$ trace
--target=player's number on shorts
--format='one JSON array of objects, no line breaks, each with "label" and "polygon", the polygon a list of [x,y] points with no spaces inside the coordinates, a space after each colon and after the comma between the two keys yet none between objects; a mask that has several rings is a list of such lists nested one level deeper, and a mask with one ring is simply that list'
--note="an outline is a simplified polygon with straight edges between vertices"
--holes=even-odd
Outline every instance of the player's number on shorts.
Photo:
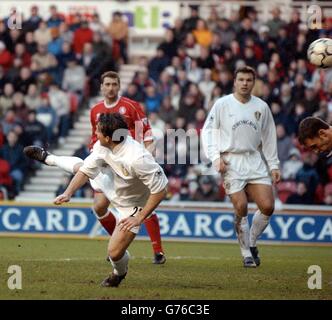
[{"label": "player's number on shorts", "polygon": [[133,209],[134,213],[133,211],[133,214],[129,215],[133,217],[137,214],[136,213],[142,210],[142,208],[138,208],[136,205]]}]

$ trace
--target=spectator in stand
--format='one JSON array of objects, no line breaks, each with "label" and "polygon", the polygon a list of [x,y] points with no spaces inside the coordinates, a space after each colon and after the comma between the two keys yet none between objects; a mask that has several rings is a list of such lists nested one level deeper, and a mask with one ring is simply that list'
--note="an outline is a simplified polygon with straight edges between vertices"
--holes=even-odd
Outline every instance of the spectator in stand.
[{"label": "spectator in stand", "polygon": [[19,122],[24,124],[27,120],[28,116],[28,109],[24,102],[24,95],[20,92],[15,92],[13,96],[13,109],[17,118]]},{"label": "spectator in stand", "polygon": [[62,44],[66,42],[70,44],[71,45],[73,41],[74,35],[73,31],[69,29],[69,27],[67,23],[65,22],[61,22],[61,23],[59,26],[59,37],[61,38],[62,42]]},{"label": "spectator in stand", "polygon": [[84,89],[86,82],[86,74],[84,69],[80,64],[79,66],[76,59],[70,59],[67,63],[67,68],[65,69],[63,78],[62,85],[63,90],[71,92],[76,94],[79,96],[79,100],[81,101],[83,94]]},{"label": "spectator in stand", "polygon": [[30,7],[30,16],[24,23],[24,30],[31,32],[34,32],[38,27],[42,19],[40,15],[39,14],[39,10],[38,6],[34,5]]},{"label": "spectator in stand", "polygon": [[0,97],[0,116],[5,114],[7,110],[13,106],[13,100],[14,88],[12,84],[10,83],[6,83],[4,86],[3,94]]},{"label": "spectator in stand", "polygon": [[289,152],[294,146],[290,137],[286,135],[286,133],[284,125],[280,123],[276,125],[277,141],[277,145],[278,155],[280,162],[281,166],[283,165],[285,161],[289,158]]},{"label": "spectator in stand", "polygon": [[211,45],[212,41],[212,33],[208,28],[206,22],[202,19],[198,19],[196,25],[195,29],[192,32],[196,40],[196,43],[201,46],[205,47],[209,47]]},{"label": "spectator in stand", "polygon": [[156,90],[154,86],[147,86],[145,92],[146,90],[146,96],[144,102],[144,104],[146,108],[146,113],[148,114],[152,112],[158,112],[160,108],[161,102],[162,97],[160,95]]},{"label": "spectator in stand", "polygon": [[34,34],[33,32],[27,32],[25,35],[25,44],[26,50],[31,56],[37,52],[37,42],[35,41]]},{"label": "spectator in stand", "polygon": [[159,113],[160,119],[161,119],[166,123],[172,124],[175,120],[177,115],[177,112],[172,105],[172,101],[170,97],[171,96],[165,96],[162,101],[160,111],[159,109]]},{"label": "spectator in stand", "polygon": [[5,72],[10,68],[12,64],[13,58],[11,54],[7,49],[5,43],[2,41],[0,41],[0,64]]},{"label": "spectator in stand", "polygon": [[118,11],[115,11],[112,16],[112,20],[109,26],[108,31],[110,36],[113,40],[113,57],[116,59],[120,57],[123,61],[123,63],[127,63],[128,61],[127,49],[129,32],[128,25],[124,18],[123,17],[122,13]]},{"label": "spectator in stand", "polygon": [[36,84],[34,83],[33,83],[29,85],[27,93],[24,98],[24,102],[29,109],[30,110],[35,110],[39,108],[42,104],[42,101]]},{"label": "spectator in stand", "polygon": [[313,198],[309,193],[307,186],[304,182],[298,182],[297,185],[297,191],[289,196],[286,201],[287,204],[305,204],[309,205],[314,203],[313,200]]},{"label": "spectator in stand", "polygon": [[197,26],[197,22],[200,18],[199,13],[199,6],[195,5],[191,5],[190,8],[190,16],[184,20],[183,26],[184,26],[185,31],[189,32],[193,31],[196,27]]},{"label": "spectator in stand", "polygon": [[297,172],[302,168],[303,164],[299,150],[295,148],[292,148],[289,152],[289,157],[284,163],[282,167],[281,174],[282,172],[282,180],[290,180],[294,181],[296,177]]},{"label": "spectator in stand", "polygon": [[20,58],[22,61],[22,65],[25,67],[29,67],[31,63],[31,54],[28,52],[27,51],[24,43],[17,43],[15,47],[14,58]]},{"label": "spectator in stand", "polygon": [[39,44],[38,46],[37,53],[35,53],[32,57],[32,63],[36,63],[36,68],[35,66],[34,71],[39,72],[41,72],[49,69],[57,65],[57,61],[54,55],[48,52],[47,49],[47,45]]},{"label": "spectator in stand", "polygon": [[36,111],[34,110],[29,110],[27,121],[24,127],[24,134],[26,137],[25,141],[25,145],[37,145],[41,147],[45,146],[47,142],[47,136],[46,129],[42,123],[37,120],[36,115]]},{"label": "spectator in stand", "polygon": [[8,109],[7,109],[4,116],[1,121],[1,125],[3,134],[6,135],[13,129],[16,123],[18,123],[18,120],[13,109],[14,108],[10,108]]},{"label": "spectator in stand", "polygon": [[162,71],[167,67],[169,63],[169,59],[165,54],[163,50],[159,47],[158,46],[157,51],[155,57],[153,57],[150,61],[148,65],[149,75],[150,78],[154,80],[154,82],[157,82]]},{"label": "spectator in stand", "polygon": [[145,96],[144,92],[138,90],[138,89],[137,85],[133,83],[129,83],[127,89],[123,95],[128,98],[132,100],[138,101],[139,102],[143,102],[145,98]]},{"label": "spectator in stand", "polygon": [[31,69],[27,67],[23,67],[20,71],[19,75],[17,79],[15,79],[15,87],[16,91],[18,91],[24,94],[26,94],[30,85],[33,84],[35,84],[35,80],[31,72]]},{"label": "spectator in stand", "polygon": [[76,55],[76,56],[80,57],[83,51],[84,45],[87,43],[92,43],[93,39],[93,32],[89,27],[89,25],[87,21],[82,21],[81,25],[78,29],[74,31],[73,44],[73,49]]},{"label": "spectator in stand", "polygon": [[198,188],[194,194],[192,198],[192,200],[197,201],[218,201],[220,200],[219,195],[216,184],[211,176],[201,176],[198,180]]},{"label": "spectator in stand", "polygon": [[177,41],[174,36],[174,32],[173,30],[168,28],[165,32],[165,37],[164,41],[160,43],[158,47],[162,50],[169,61],[177,54],[177,48],[180,42],[183,42],[181,41]]},{"label": "spectator in stand", "polygon": [[42,101],[40,107],[37,108],[36,113],[37,111],[36,118],[36,119],[44,125],[46,129],[47,141],[50,143],[54,142],[56,133],[57,133],[57,128],[58,118],[57,114],[50,104],[48,95],[47,94],[43,94],[41,100]]},{"label": "spectator in stand", "polygon": [[10,166],[10,175],[14,181],[15,185],[15,193],[18,194],[21,188],[27,168],[27,160],[23,153],[23,146],[17,143],[18,137],[14,131],[10,131],[7,135],[7,143],[0,150],[0,157],[9,162]]},{"label": "spectator in stand", "polygon": [[11,194],[12,193],[13,181],[12,177],[10,175],[10,163],[4,159],[0,158],[0,190],[3,186],[7,192],[7,193]]},{"label": "spectator in stand", "polygon": [[281,11],[278,7],[274,7],[271,11],[272,17],[272,19],[268,20],[266,24],[268,27],[270,32],[269,33],[271,38],[277,38],[278,34],[278,30],[283,27],[286,26],[286,22],[285,21],[281,19]]},{"label": "spectator in stand", "polygon": [[60,37],[59,29],[57,28],[52,28],[51,31],[51,37],[52,37],[51,41],[48,42],[47,48],[48,52],[52,54],[56,57],[57,57],[62,53],[62,49],[63,39],[64,38]]},{"label": "spectator in stand", "polygon": [[42,45],[44,46],[48,44],[51,40],[52,38],[51,31],[48,27],[46,22],[42,20],[39,24],[38,29],[35,30],[33,34],[33,38],[34,40],[38,45],[38,46]]},{"label": "spectator in stand", "polygon": [[60,89],[58,84],[52,83],[50,86],[49,95],[49,99],[52,107],[56,112],[58,120],[59,118],[58,129],[59,143],[62,144],[64,143],[64,139],[68,134],[69,129],[70,125],[70,105],[69,96],[65,92]]},{"label": "spectator in stand", "polygon": [[56,6],[55,5],[51,5],[49,9],[50,13],[50,17],[47,21],[47,25],[49,28],[58,27],[64,20],[63,15],[59,13]]}]

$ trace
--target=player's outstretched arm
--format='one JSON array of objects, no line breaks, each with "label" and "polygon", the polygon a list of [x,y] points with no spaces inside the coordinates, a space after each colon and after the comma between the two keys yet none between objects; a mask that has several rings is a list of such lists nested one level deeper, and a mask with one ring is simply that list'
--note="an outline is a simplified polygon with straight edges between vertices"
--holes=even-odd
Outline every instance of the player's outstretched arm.
[{"label": "player's outstretched arm", "polygon": [[134,216],[130,216],[124,219],[120,220],[119,224],[120,228],[120,230],[128,231],[133,227],[141,225],[145,218],[149,216],[157,207],[160,203],[165,197],[167,192],[167,188],[164,188],[163,190],[159,192],[154,194],[150,194],[150,195],[144,207]]},{"label": "player's outstretched arm", "polygon": [[89,179],[89,177],[82,172],[78,171],[71,181],[64,193],[58,196],[53,200],[54,204],[59,205],[65,202],[69,202],[71,197],[74,193],[77,190],[83,186]]}]

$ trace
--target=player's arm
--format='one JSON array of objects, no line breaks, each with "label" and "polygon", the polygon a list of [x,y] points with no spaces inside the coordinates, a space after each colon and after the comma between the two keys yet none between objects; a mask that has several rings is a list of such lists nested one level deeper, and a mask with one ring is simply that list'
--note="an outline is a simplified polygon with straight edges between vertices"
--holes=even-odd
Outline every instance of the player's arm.
[{"label": "player's arm", "polygon": [[264,116],[262,120],[262,151],[267,162],[272,178],[274,184],[280,181],[281,175],[279,167],[279,161],[277,151],[277,142],[276,129],[272,114],[268,106],[266,104],[265,112]]},{"label": "player's arm", "polygon": [[144,220],[144,219],[150,215],[164,198],[166,196],[167,190],[168,181],[166,176],[164,172],[160,166],[156,163],[151,154],[150,155],[146,151],[144,156],[133,162],[132,167],[134,170],[137,177],[148,187],[150,191],[150,195],[144,207],[135,216],[131,216],[121,220],[120,223],[120,230],[129,230],[134,227],[140,225]]},{"label": "player's arm", "polygon": [[219,148],[217,142],[216,135],[220,135],[220,124],[219,115],[221,105],[220,107],[217,101],[213,106],[205,121],[203,128],[201,132],[202,142],[204,151],[207,157],[212,163],[214,168],[219,172],[224,173],[226,170],[227,162],[221,157]]},{"label": "player's arm", "polygon": [[137,226],[141,225],[146,218],[153,212],[164,198],[165,198],[167,191],[166,186],[163,190],[155,194],[150,194],[150,195],[145,205],[135,216],[131,216],[121,220],[119,223],[120,229],[121,230],[127,231],[136,226]]},{"label": "player's arm", "polygon": [[80,171],[78,171],[73,178],[67,188],[64,192],[64,193],[56,197],[54,201],[54,204],[59,205],[65,202],[69,202],[71,197],[75,192],[77,190],[83,186],[88,182],[89,178],[87,175]]}]

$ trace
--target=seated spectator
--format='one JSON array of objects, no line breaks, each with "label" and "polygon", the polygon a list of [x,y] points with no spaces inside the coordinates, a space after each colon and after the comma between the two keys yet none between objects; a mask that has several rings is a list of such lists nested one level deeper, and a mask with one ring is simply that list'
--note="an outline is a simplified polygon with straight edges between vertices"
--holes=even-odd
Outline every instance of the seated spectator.
[{"label": "seated spectator", "polygon": [[291,137],[286,135],[285,127],[281,124],[276,125],[277,141],[277,145],[278,155],[280,162],[281,166],[283,165],[285,161],[289,158],[289,150],[291,150],[294,146]]},{"label": "seated spectator", "polygon": [[3,133],[6,135],[12,130],[15,125],[15,124],[19,122],[17,117],[16,116],[14,111],[13,108],[8,108],[10,109],[7,109],[5,114],[2,120],[1,121],[1,125]]},{"label": "seated spectator", "polygon": [[19,76],[16,80],[15,83],[15,87],[16,91],[18,91],[24,94],[26,94],[28,90],[28,88],[31,84],[35,84],[36,83],[34,78],[32,75],[30,68],[26,67],[23,67],[20,71]]},{"label": "seated spectator", "polygon": [[13,180],[11,176],[10,175],[10,166],[9,162],[1,158],[0,159],[0,187],[5,187],[7,192],[11,193],[12,191],[13,184]]},{"label": "seated spectator", "polygon": [[0,97],[0,116],[4,115],[9,108],[12,108],[13,104],[13,100],[14,88],[12,84],[10,83],[6,83],[4,86],[3,94]]},{"label": "seated spectator", "polygon": [[27,106],[25,105],[24,100],[24,95],[20,92],[15,92],[13,96],[13,106],[12,108],[15,113],[15,115],[17,119],[20,123],[25,123],[27,120],[29,111]]},{"label": "seated spectator", "polygon": [[11,54],[7,49],[5,43],[2,41],[0,41],[0,64],[5,72],[12,66],[13,58]]},{"label": "seated spectator", "polygon": [[197,201],[219,201],[219,194],[218,189],[213,179],[209,176],[201,176],[198,180],[198,188],[194,194],[192,198],[192,200]]},{"label": "seated spectator", "polygon": [[174,123],[174,122],[176,118],[177,112],[172,105],[170,96],[165,96],[162,101],[160,110],[159,111],[159,115],[162,120],[167,123]]},{"label": "seated spectator", "polygon": [[39,92],[35,83],[33,83],[29,85],[27,93],[24,98],[24,101],[27,107],[31,110],[35,110],[39,108],[41,106],[42,102]]},{"label": "seated spectator", "polygon": [[202,19],[198,19],[197,22],[196,27],[192,32],[198,45],[205,47],[209,47],[212,41],[212,33],[208,28],[206,22]]},{"label": "seated spectator", "polygon": [[155,82],[157,82],[162,71],[167,67],[169,63],[169,59],[165,54],[163,50],[159,47],[158,46],[156,54],[150,61],[148,65],[149,75]]},{"label": "seated spectator", "polygon": [[48,42],[47,46],[48,52],[52,54],[56,57],[57,57],[61,54],[62,50],[62,48],[63,38],[61,37],[60,36],[58,28],[55,27],[51,29],[51,37],[52,37],[51,41]]},{"label": "seated spectator", "polygon": [[78,95],[80,100],[81,100],[83,93],[85,85],[86,75],[84,68],[80,65],[77,64],[77,60],[75,59],[70,59],[67,63],[67,68],[65,69],[63,78],[62,85],[63,90],[75,93]]},{"label": "seated spectator", "polygon": [[15,47],[14,58],[20,58],[22,61],[22,66],[27,67],[29,67],[31,63],[31,54],[27,51],[24,43],[17,43]]},{"label": "seated spectator", "polygon": [[79,56],[82,54],[84,45],[86,43],[91,43],[93,40],[93,32],[89,27],[89,25],[87,21],[82,21],[80,26],[78,29],[74,31],[73,44],[73,48],[76,55]]},{"label": "seated spectator", "polygon": [[132,83],[129,83],[127,88],[123,95],[124,96],[130,99],[134,100],[138,102],[143,102],[145,98],[145,94],[143,91],[139,91],[136,84]]},{"label": "seated spectator", "polygon": [[48,95],[44,94],[43,96],[42,94],[42,101],[41,106],[37,109],[36,110],[37,114],[36,115],[36,119],[43,124],[46,129],[47,139],[48,142],[50,143],[54,142],[57,131],[57,129],[58,117],[56,112],[52,107],[50,104]]},{"label": "seated spectator", "polygon": [[47,141],[47,136],[46,129],[42,123],[37,120],[36,115],[36,111],[34,110],[29,110],[27,121],[24,127],[24,134],[26,137],[26,145],[37,145],[43,147],[46,145]]},{"label": "seated spectator", "polygon": [[38,28],[34,31],[33,36],[34,41],[36,42],[38,46],[44,46],[48,44],[51,40],[52,38],[51,34],[51,30],[48,27],[46,22],[42,20],[43,21],[40,21]]},{"label": "seated spectator", "polygon": [[43,44],[39,44],[38,47],[37,53],[35,53],[32,57],[32,63],[36,63],[36,67],[33,70],[38,72],[46,70],[57,65],[57,61],[54,55],[48,52],[47,50],[47,46]]},{"label": "seated spectator", "polygon": [[15,193],[18,194],[21,189],[22,185],[27,169],[27,160],[23,153],[23,146],[18,143],[18,136],[14,131],[10,131],[7,135],[7,142],[0,151],[0,157],[9,162],[10,166],[10,175],[13,179],[15,184]]},{"label": "seated spectator", "polygon": [[160,108],[161,102],[161,97],[156,91],[155,87],[153,86],[148,86],[146,89],[146,96],[144,102],[145,107],[146,105],[146,109],[147,113],[156,112],[158,112]]},{"label": "seated spectator", "polygon": [[295,148],[292,148],[289,152],[288,154],[289,156],[288,160],[285,161],[282,167],[281,174],[282,172],[282,180],[295,180],[297,172],[302,168],[303,164],[299,150]]},{"label": "seated spectator", "polygon": [[291,194],[286,201],[287,204],[305,204],[310,205],[308,204],[313,204],[313,198],[309,193],[309,191],[306,184],[303,182],[298,182],[297,185],[297,189],[296,193]]}]

